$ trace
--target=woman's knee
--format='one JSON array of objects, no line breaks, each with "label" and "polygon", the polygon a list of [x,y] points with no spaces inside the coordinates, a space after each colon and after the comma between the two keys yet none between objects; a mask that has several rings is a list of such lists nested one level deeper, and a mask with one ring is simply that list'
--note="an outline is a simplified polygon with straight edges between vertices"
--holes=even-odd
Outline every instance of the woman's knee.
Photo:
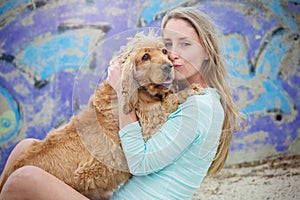
[{"label": "woman's knee", "polygon": [[4,184],[2,192],[16,193],[20,194],[25,193],[28,191],[32,190],[32,188],[36,187],[43,178],[43,173],[42,169],[39,168],[34,166],[25,166],[18,169],[11,174],[8,178],[5,184]]},{"label": "woman's knee", "polygon": [[38,141],[37,139],[29,138],[25,139],[24,139],[19,142],[16,146],[11,153],[9,160],[10,158],[10,160],[14,160],[21,154],[27,150],[33,142]]},{"label": "woman's knee", "polygon": [[[16,158],[18,157],[24,152],[28,149],[33,142],[38,141],[37,139],[33,139],[29,138],[27,139],[21,140],[16,146],[11,153],[8,158],[5,166],[3,170],[3,174],[12,166]],[[3,177],[1,174],[0,181],[1,183],[3,178]]]},{"label": "woman's knee", "polygon": [[11,159],[13,160],[21,154],[28,149],[33,142],[37,141],[39,140],[31,138],[27,138],[22,140],[21,140],[15,147],[11,153],[10,158]]},{"label": "woman's knee", "polygon": [[40,140],[32,138],[31,138],[27,138],[22,140],[16,145],[15,149],[17,149],[17,150],[22,152],[28,149],[33,142],[38,141]]}]

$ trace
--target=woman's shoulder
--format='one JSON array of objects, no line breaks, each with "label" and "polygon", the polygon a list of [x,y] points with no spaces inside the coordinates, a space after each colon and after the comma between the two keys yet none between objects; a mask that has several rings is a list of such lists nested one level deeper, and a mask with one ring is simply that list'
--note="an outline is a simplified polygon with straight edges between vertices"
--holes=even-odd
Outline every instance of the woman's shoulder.
[{"label": "woman's shoulder", "polygon": [[216,101],[220,102],[219,96],[216,89],[212,88],[205,88],[205,90],[203,94],[198,94],[190,96],[186,99],[186,101],[179,105],[178,109],[168,117],[172,117],[180,115],[184,115],[184,113],[186,113],[190,116],[195,115],[199,115],[197,114],[202,113],[208,115],[212,113],[217,102]]},{"label": "woman's shoulder", "polygon": [[203,94],[199,94],[193,95],[187,98],[185,102],[179,106],[179,109],[182,110],[188,110],[192,112],[198,111],[202,110],[201,111],[211,112],[216,106],[219,107],[221,106],[220,97],[216,89],[214,88],[205,88],[204,92]]}]

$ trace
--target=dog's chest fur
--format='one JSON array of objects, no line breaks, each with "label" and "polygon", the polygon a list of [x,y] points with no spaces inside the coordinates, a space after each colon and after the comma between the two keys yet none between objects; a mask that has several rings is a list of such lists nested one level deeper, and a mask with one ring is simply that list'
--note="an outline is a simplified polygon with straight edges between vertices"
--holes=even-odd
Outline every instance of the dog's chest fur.
[{"label": "dog's chest fur", "polygon": [[157,132],[166,120],[169,114],[170,113],[167,113],[162,105],[162,101],[159,97],[155,98],[151,98],[146,95],[141,95],[139,96],[139,100],[137,105],[136,112],[138,118],[141,125],[144,138],[146,140],[152,135]]},{"label": "dog's chest fur", "polygon": [[150,95],[146,91],[140,90],[138,96],[140,97],[136,106],[136,113],[139,119],[142,129],[143,135],[145,140],[149,139],[152,135],[158,131],[167,120],[168,116],[173,112],[177,110],[179,105],[185,102],[187,97],[196,94],[204,94],[203,88],[198,84],[192,84],[191,86],[184,89],[177,93],[169,92],[163,95],[154,97]]}]

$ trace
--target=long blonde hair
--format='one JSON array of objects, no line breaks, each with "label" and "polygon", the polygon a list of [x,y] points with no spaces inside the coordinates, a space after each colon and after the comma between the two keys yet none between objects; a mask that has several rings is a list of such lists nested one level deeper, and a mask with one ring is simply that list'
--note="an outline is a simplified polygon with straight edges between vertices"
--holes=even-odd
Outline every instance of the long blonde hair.
[{"label": "long blonde hair", "polygon": [[221,98],[221,103],[225,112],[225,116],[223,124],[221,137],[219,143],[218,149],[214,159],[208,171],[208,175],[217,174],[223,167],[228,155],[232,139],[232,131],[239,129],[241,124],[244,125],[244,115],[240,113],[235,104],[233,98],[232,93],[226,78],[227,74],[223,61],[219,44],[217,31],[214,24],[208,16],[195,8],[189,7],[181,7],[168,11],[162,19],[162,30],[166,25],[170,18],[182,19],[190,23],[196,31],[199,37],[203,47],[209,55],[209,62],[200,69],[200,72],[206,83],[209,87],[216,88]]}]

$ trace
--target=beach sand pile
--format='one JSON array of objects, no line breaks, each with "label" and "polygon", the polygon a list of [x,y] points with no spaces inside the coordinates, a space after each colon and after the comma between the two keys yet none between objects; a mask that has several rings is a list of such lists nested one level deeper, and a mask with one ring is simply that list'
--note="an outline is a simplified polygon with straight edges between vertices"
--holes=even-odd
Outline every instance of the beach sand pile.
[{"label": "beach sand pile", "polygon": [[225,167],[218,175],[207,177],[203,182],[201,186],[194,195],[193,200],[268,200],[278,199],[291,200],[300,200],[300,155],[283,157],[274,158],[259,162],[245,163]]}]

